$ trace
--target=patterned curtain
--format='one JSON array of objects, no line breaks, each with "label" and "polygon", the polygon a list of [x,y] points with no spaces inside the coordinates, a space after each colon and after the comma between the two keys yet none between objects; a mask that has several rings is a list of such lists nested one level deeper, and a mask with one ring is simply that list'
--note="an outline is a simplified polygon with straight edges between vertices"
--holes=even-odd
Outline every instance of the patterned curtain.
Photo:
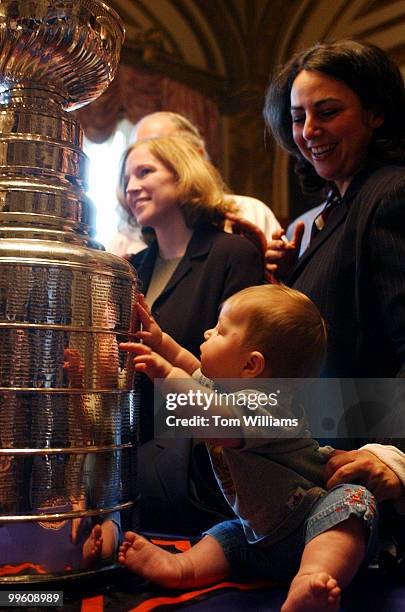
[{"label": "patterned curtain", "polygon": [[198,126],[205,140],[208,151],[212,160],[216,165],[221,157],[221,143],[218,137],[219,129],[219,113],[216,101],[183,84],[162,75],[145,72],[131,66],[120,65],[115,78],[106,92],[91,104],[79,110],[75,114],[81,123],[87,138],[94,142],[99,143],[103,142],[113,134],[119,121],[124,118],[128,119],[131,123],[135,123],[146,114],[158,111],[171,111],[183,114]]}]

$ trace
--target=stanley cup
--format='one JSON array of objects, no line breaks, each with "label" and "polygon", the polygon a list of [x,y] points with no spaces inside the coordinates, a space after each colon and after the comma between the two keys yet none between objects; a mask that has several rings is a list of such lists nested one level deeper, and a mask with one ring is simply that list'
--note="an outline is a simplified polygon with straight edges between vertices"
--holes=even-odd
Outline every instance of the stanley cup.
[{"label": "stanley cup", "polygon": [[135,448],[137,436],[138,402],[126,356],[117,347],[134,329],[134,306],[137,294],[135,273],[127,262],[106,252],[92,239],[93,206],[86,194],[87,157],[82,153],[82,130],[69,111],[95,100],[114,78],[124,34],[118,15],[100,0],[0,0],[0,10],[0,583],[33,582],[87,574],[114,564],[120,529],[136,526],[137,509]]}]

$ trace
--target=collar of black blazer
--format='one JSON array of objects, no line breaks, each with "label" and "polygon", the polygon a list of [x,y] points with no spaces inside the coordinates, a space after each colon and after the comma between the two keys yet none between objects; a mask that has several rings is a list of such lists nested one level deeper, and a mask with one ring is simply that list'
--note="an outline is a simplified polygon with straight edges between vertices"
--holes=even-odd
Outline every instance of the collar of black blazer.
[{"label": "collar of black blazer", "polygon": [[[162,295],[171,290],[187,272],[190,269],[192,260],[206,257],[212,248],[212,241],[215,234],[222,231],[212,226],[198,228],[194,231],[186,250],[185,254],[181,260],[168,284],[162,293]],[[137,271],[141,291],[146,292],[149,286],[158,252],[158,246],[155,240],[149,247],[132,257],[130,261]]]},{"label": "collar of black blazer", "polygon": [[286,280],[287,284],[291,285],[299,275],[309,260],[320,247],[344,221],[347,215],[351,203],[365,181],[376,169],[367,169],[359,172],[354,178],[343,197],[341,199],[339,204],[332,212],[325,227],[312,238],[309,245],[298,260],[297,263]]}]

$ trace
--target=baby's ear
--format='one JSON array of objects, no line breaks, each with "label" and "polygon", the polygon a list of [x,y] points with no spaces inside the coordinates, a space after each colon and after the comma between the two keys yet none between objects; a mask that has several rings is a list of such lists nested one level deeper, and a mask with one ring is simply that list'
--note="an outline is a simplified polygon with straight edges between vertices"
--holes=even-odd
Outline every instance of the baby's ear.
[{"label": "baby's ear", "polygon": [[261,352],[257,351],[251,351],[248,355],[246,362],[243,368],[241,376],[244,378],[255,378],[260,376],[263,372],[266,366],[265,358]]}]

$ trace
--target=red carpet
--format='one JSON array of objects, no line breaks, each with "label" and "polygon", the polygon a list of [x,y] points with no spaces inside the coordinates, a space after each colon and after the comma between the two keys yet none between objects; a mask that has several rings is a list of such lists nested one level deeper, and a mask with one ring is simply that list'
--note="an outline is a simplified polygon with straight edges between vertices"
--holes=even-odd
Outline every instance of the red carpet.
[{"label": "red carpet", "polygon": [[[115,569],[90,578],[82,578],[57,584],[48,582],[46,586],[24,588],[20,586],[18,590],[60,590],[64,592],[64,607],[52,608],[56,612],[142,612],[157,611],[168,612],[187,608],[192,612],[278,612],[286,595],[286,588],[267,582],[244,584],[225,582],[209,587],[183,592],[165,589],[147,583],[124,569]],[[404,579],[399,582],[388,578],[378,571],[369,570],[357,578],[344,596],[341,612],[358,612],[363,609],[369,612],[405,612],[405,592]],[[189,540],[172,540],[165,537],[150,537],[153,542],[174,552],[187,550],[192,545]],[[29,612],[48,612],[49,608],[23,608]],[[8,590],[5,586],[2,590]]]}]

